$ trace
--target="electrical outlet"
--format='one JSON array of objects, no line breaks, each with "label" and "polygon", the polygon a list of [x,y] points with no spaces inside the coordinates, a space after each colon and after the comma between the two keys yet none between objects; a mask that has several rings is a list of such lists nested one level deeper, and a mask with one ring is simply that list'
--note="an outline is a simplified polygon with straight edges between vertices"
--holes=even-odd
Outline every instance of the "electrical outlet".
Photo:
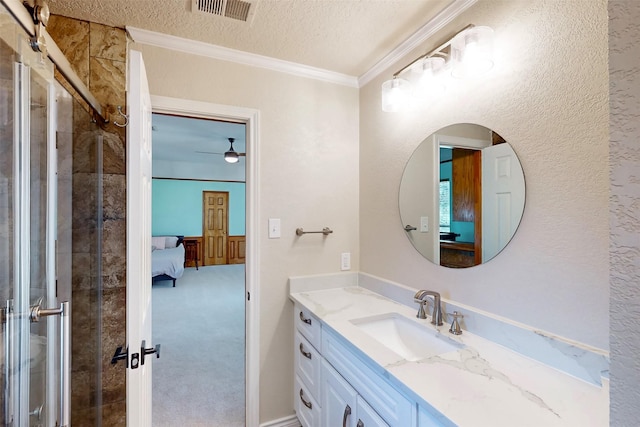
[{"label": "electrical outlet", "polygon": [[269,232],[268,230],[268,235],[270,239],[276,239],[281,237],[281,222],[279,218],[269,218],[268,222]]},{"label": "electrical outlet", "polygon": [[350,262],[350,253],[342,253],[341,256],[341,270],[343,271],[350,270],[351,267]]}]

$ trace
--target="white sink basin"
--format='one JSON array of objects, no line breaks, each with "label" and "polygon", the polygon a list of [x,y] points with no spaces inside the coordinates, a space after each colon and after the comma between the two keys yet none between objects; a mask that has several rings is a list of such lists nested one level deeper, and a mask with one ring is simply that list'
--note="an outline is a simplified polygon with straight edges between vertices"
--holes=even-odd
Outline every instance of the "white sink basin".
[{"label": "white sink basin", "polygon": [[457,350],[465,346],[442,335],[429,323],[421,324],[396,313],[385,314],[351,320],[350,322],[379,342],[408,361],[415,361],[429,357]]}]

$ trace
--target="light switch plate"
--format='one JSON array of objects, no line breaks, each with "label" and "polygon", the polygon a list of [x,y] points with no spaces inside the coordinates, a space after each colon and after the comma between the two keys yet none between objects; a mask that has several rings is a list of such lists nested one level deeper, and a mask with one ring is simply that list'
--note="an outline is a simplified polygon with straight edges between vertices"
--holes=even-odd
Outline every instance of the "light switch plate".
[{"label": "light switch plate", "polygon": [[269,218],[268,223],[269,230],[268,235],[270,239],[274,239],[282,237],[281,236],[281,222],[279,218]]},{"label": "light switch plate", "polygon": [[420,217],[420,232],[427,232],[429,231],[428,222],[428,218],[427,216],[424,216]]}]

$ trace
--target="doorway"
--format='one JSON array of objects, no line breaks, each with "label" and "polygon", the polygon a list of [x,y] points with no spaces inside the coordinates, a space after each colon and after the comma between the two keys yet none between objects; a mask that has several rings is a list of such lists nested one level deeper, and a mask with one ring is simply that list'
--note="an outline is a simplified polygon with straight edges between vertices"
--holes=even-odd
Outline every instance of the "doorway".
[{"label": "doorway", "polygon": [[[234,353],[233,358],[241,360],[245,375],[242,400],[253,403],[249,405],[243,405],[244,416],[243,425],[258,425],[258,393],[257,310],[256,269],[257,257],[252,230],[256,230],[255,212],[257,189],[257,183],[251,179],[257,175],[257,165],[252,156],[246,155],[246,179],[230,179],[229,185],[246,185],[245,193],[241,199],[244,211],[242,238],[243,243],[246,235],[246,264],[233,266],[216,264],[204,269],[187,268],[184,276],[203,278],[207,268],[217,269],[216,273],[237,277],[239,270],[244,286],[240,300],[244,310],[242,321],[245,333],[241,338],[244,346],[244,357]],[[189,117],[202,121],[220,120],[245,126],[246,144],[246,152],[257,155],[256,147],[258,118],[256,111],[187,101],[169,98],[152,97],[154,114]],[[227,193],[225,203],[229,223],[228,227],[217,227],[227,241],[225,245],[219,238],[217,257],[226,261],[230,235],[238,232],[231,218],[237,210],[235,206],[239,199],[232,191],[214,191],[214,193]],[[201,187],[200,196],[201,205],[195,212],[201,221],[200,233],[184,232],[192,238],[201,233],[203,253],[205,246],[204,224],[207,216],[203,214],[205,195]],[[193,186],[202,185],[202,176],[189,177],[183,176],[173,180]],[[154,177],[166,184],[170,180],[158,172],[154,162]],[[199,340],[207,339],[216,333],[214,327],[200,335]],[[200,157],[214,155],[220,151],[213,148],[196,151],[208,151],[212,153],[199,153]],[[188,204],[176,199],[174,202],[184,214]],[[216,397],[210,393],[209,405],[216,406]],[[160,362],[154,370],[154,374],[163,370]],[[212,212],[215,218],[225,217],[218,212]],[[236,141],[235,147],[240,152],[241,145]],[[181,280],[178,279],[176,288],[181,288]],[[165,355],[166,343],[162,343]],[[198,342],[194,342],[194,346],[198,347]],[[154,384],[154,399],[156,390]],[[207,310],[200,310],[201,314]],[[156,309],[154,305],[154,318]],[[197,167],[191,169],[197,171]]]}]

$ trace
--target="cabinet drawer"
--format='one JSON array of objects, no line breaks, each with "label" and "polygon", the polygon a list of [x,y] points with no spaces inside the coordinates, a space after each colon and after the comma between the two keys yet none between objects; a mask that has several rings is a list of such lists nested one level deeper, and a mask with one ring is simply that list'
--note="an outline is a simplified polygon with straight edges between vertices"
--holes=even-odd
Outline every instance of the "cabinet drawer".
[{"label": "cabinet drawer", "polygon": [[359,393],[391,427],[405,427],[417,424],[417,406],[386,382],[383,378],[361,360],[346,346],[330,333],[324,331],[322,335],[322,343],[323,355],[326,359]]},{"label": "cabinet drawer", "polygon": [[295,385],[294,406],[298,419],[303,427],[316,427],[320,426],[320,418],[321,414],[319,405],[314,397],[310,395],[308,388],[303,384],[298,375],[296,375]]},{"label": "cabinet drawer", "polygon": [[315,317],[306,309],[296,304],[294,308],[294,321],[296,328],[309,342],[313,346],[318,350],[320,350],[321,340],[321,325],[319,320]]},{"label": "cabinet drawer", "polygon": [[317,350],[304,338],[300,332],[296,331],[295,336],[294,361],[295,361],[296,373],[308,388],[312,396],[318,398],[320,393],[321,375],[321,357]]}]

